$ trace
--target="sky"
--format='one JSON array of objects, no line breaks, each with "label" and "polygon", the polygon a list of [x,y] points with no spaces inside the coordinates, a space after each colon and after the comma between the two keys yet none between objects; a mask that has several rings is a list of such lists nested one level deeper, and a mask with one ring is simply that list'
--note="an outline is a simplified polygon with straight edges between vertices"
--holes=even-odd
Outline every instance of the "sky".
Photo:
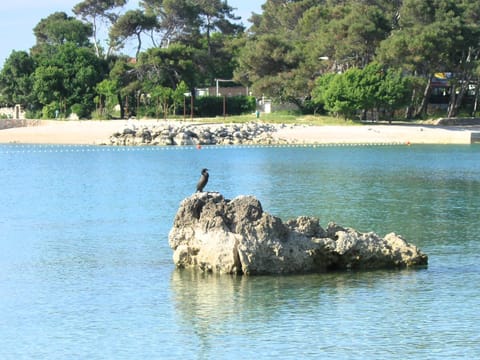
[{"label": "sky", "polygon": [[[0,14],[0,67],[3,67],[4,62],[10,55],[13,50],[18,51],[28,51],[35,43],[35,38],[33,34],[33,29],[41,20],[58,11],[66,12],[69,16],[74,16],[71,10],[74,6],[83,0],[7,0],[2,2]],[[228,4],[238,10],[233,10],[237,16],[241,16],[243,24],[248,27],[248,19],[252,12],[261,13],[261,5],[265,2],[260,0],[228,0]],[[138,1],[133,0],[129,0],[127,6],[133,8],[137,7]],[[129,49],[125,47],[124,52],[128,53]],[[132,54],[135,52],[132,45]]]}]

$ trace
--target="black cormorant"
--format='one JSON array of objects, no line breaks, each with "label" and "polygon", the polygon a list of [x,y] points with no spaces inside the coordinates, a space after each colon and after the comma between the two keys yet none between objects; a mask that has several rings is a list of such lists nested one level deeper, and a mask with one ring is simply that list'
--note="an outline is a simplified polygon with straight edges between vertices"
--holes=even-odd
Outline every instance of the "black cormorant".
[{"label": "black cormorant", "polygon": [[201,176],[197,184],[197,192],[202,192],[208,181],[209,177],[208,169],[204,168],[201,172]]}]

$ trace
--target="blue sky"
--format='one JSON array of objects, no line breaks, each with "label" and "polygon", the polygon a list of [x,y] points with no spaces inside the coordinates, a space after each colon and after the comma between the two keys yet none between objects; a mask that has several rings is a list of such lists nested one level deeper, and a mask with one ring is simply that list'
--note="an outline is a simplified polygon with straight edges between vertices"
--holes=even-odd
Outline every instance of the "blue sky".
[{"label": "blue sky", "polygon": [[[10,55],[13,50],[19,51],[22,50],[27,51],[34,45],[35,41],[33,33],[33,29],[39,22],[42,19],[57,11],[61,11],[65,12],[69,15],[73,16],[71,9],[82,0],[7,0],[2,2],[0,14],[0,65],[2,68],[6,58]],[[261,13],[261,6],[265,1],[254,0],[228,0],[229,5],[237,9],[234,14],[242,17],[243,24],[248,25],[247,20],[252,12]],[[128,6],[134,8],[139,1],[129,0]],[[124,49],[127,53],[128,48]]]}]

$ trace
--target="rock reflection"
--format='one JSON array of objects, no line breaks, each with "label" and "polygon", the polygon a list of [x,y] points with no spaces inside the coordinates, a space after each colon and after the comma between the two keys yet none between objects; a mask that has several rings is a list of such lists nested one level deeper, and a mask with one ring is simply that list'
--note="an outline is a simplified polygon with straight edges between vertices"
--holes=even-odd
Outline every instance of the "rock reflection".
[{"label": "rock reflection", "polygon": [[[344,272],[325,274],[316,274],[281,276],[260,276],[254,277],[222,275],[207,273],[190,269],[177,269],[172,272],[171,285],[174,306],[182,324],[188,327],[193,327],[193,331],[200,336],[207,334],[214,336],[222,333],[226,328],[250,326],[254,323],[265,325],[270,322],[278,320],[279,314],[286,313],[299,317],[312,312],[325,315],[330,311],[334,311],[337,305],[351,296],[360,289],[387,288],[392,281],[396,283],[405,277],[412,281],[415,276],[415,272],[406,270],[376,271],[359,273],[355,272]],[[322,310],[318,306],[331,306]]]},{"label": "rock reflection", "polygon": [[192,269],[177,269],[172,273],[171,282],[174,303],[177,313],[182,317],[181,321],[194,328],[202,333],[209,332],[214,334],[216,330],[220,330],[227,323],[233,321],[243,323],[260,322],[267,323],[286,307],[296,302],[301,302],[312,299],[319,291],[319,277],[314,275],[276,276],[259,276],[253,277],[229,275],[222,275],[207,273]]}]

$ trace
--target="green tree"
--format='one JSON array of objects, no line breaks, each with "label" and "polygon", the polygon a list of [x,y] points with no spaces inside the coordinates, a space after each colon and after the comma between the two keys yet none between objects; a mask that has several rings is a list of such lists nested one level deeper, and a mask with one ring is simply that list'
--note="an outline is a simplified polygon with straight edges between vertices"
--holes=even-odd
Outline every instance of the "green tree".
[{"label": "green tree", "polygon": [[109,78],[117,83],[118,86],[117,91],[117,103],[120,107],[120,117],[123,118],[126,116],[136,112],[136,107],[137,107],[142,86],[137,77],[135,72],[136,70],[135,65],[125,57],[119,57],[115,62],[109,73]]},{"label": "green tree", "polygon": [[400,12],[399,26],[381,45],[378,50],[379,60],[390,65],[403,68],[418,77],[425,79],[425,85],[422,95],[422,99],[412,113],[414,117],[423,116],[426,112],[431,90],[431,81],[435,72],[449,72],[453,74],[451,95],[448,116],[456,115],[469,84],[473,78],[478,59],[480,48],[480,28],[478,24],[479,3],[470,1],[438,0],[432,1],[404,0]]},{"label": "green tree", "polygon": [[136,37],[137,41],[137,48],[135,56],[137,58],[140,52],[142,45],[142,39],[141,34],[153,29],[156,25],[156,17],[149,15],[147,15],[140,10],[130,10],[120,17],[110,30],[109,34],[110,38],[111,44],[116,44],[116,49],[123,47],[126,40],[127,40],[131,37]]},{"label": "green tree", "polygon": [[7,59],[0,73],[0,101],[5,104],[11,106],[17,104],[21,104],[23,108],[28,106],[32,100],[32,75],[35,70],[35,63],[32,57],[30,57],[25,51],[13,51]]},{"label": "green tree", "polygon": [[79,104],[85,107],[86,111],[91,112],[94,107],[95,90],[96,84],[105,78],[106,71],[106,63],[102,60],[96,57],[94,52],[90,49],[77,47],[75,43],[66,43],[55,48],[56,51],[47,58],[42,58],[34,73],[33,89],[40,104],[44,106],[53,102],[57,102],[61,104],[61,110],[66,114],[70,112],[70,107],[75,104]]},{"label": "green tree", "polygon": [[96,91],[98,95],[99,115],[102,117],[111,118],[114,106],[118,103],[118,97],[119,87],[117,81],[108,79],[104,79],[96,85]]},{"label": "green tree", "polygon": [[312,92],[312,100],[317,104],[322,105],[328,110],[332,112],[345,117],[345,119],[352,119],[361,114],[364,120],[367,112],[372,111],[372,119],[378,119],[380,112],[387,112],[391,121],[393,115],[393,111],[405,105],[411,91],[411,87],[409,79],[403,76],[400,70],[384,68],[381,64],[372,62],[363,69],[355,68],[351,68],[344,73],[336,74],[327,74],[317,79],[315,86]]},{"label": "green tree", "polygon": [[198,51],[192,47],[180,44],[173,44],[166,48],[153,48],[148,50],[140,55],[136,71],[139,80],[149,86],[159,85],[173,88],[183,80],[188,85],[190,89],[194,88],[199,75],[194,63],[193,58],[197,56]]},{"label": "green tree", "polygon": [[[15,55],[0,73],[0,91],[5,102],[22,102],[45,107],[47,114],[61,100],[67,112],[74,105],[79,109],[93,100],[96,84],[103,80],[109,71],[108,80],[117,83],[117,101],[121,108],[122,117],[140,103],[140,98],[156,87],[176,89],[182,80],[192,92],[195,87],[212,85],[215,78],[234,79],[251,89],[256,96],[267,96],[281,102],[290,102],[307,112],[310,102],[348,117],[367,111],[391,113],[407,102],[410,116],[425,116],[430,95],[432,76],[437,72],[451,72],[448,117],[457,115],[471,84],[479,82],[480,30],[478,20],[480,2],[468,0],[373,0],[266,0],[262,6],[263,12],[252,16],[252,26],[244,33],[226,0],[141,0],[138,9],[127,11],[121,16],[115,13],[116,9],[124,5],[127,0],[84,0],[74,7],[74,12],[84,23],[59,11],[40,21],[34,29],[36,44],[31,50],[30,59]],[[109,69],[101,62],[92,67],[85,53],[94,54],[98,58],[102,51],[97,36],[100,22],[109,24],[110,47],[105,54]],[[131,64],[121,56],[113,56],[111,50],[120,50],[127,40],[137,39],[137,64]],[[150,37],[153,47],[141,53],[146,35]],[[328,87],[326,73],[337,74],[328,78]],[[67,50],[72,43],[76,49]],[[410,101],[404,101],[407,93]]]},{"label": "green tree", "polygon": [[[185,108],[185,99],[186,95],[189,91],[188,85],[183,81],[181,81],[177,86],[174,91],[172,95],[173,102],[175,107],[183,105]],[[173,113],[176,113],[175,109],[174,109]]]},{"label": "green tree", "polygon": [[199,0],[196,2],[198,14],[197,14],[200,33],[201,32],[205,33],[207,45],[207,51],[209,55],[212,55],[211,42],[211,37],[213,33],[217,31],[223,34],[228,35],[237,34],[243,32],[243,26],[233,22],[241,19],[233,14],[233,9],[226,1],[218,0]]},{"label": "green tree", "polygon": [[335,73],[326,73],[316,78],[313,89],[311,94],[312,96],[311,101],[318,107],[324,108],[327,100],[328,90],[332,81],[338,75]]},{"label": "green tree", "polygon": [[382,73],[383,77],[375,96],[375,104],[378,109],[383,109],[388,112],[389,120],[391,122],[395,110],[400,109],[408,104],[409,102],[413,87],[412,86],[412,79],[403,75],[401,69],[396,69],[390,68]]},{"label": "green tree", "polygon": [[280,101],[285,102],[289,101],[293,102],[309,93],[304,79],[300,83],[300,91],[306,91],[301,96],[297,92],[299,87],[295,82],[301,54],[297,53],[293,43],[280,36],[267,34],[260,36],[254,41],[248,41],[243,49],[239,59],[239,64],[235,71],[234,79],[246,85],[251,85],[252,92],[258,96],[266,95]]},{"label": "green tree", "polygon": [[358,111],[362,109],[364,98],[364,94],[360,86],[362,78],[362,73],[360,69],[356,68],[351,68],[344,73],[335,75],[329,83],[329,87],[325,92],[325,109],[343,116],[345,120],[354,118]]},{"label": "green tree", "polygon": [[240,33],[244,30],[243,26],[237,23],[238,18],[233,13],[233,8],[229,6],[227,1],[219,0],[199,0],[195,1],[187,0],[144,0],[139,2],[141,8],[143,8],[147,16],[155,16],[157,20],[157,24],[152,34],[152,42],[159,47],[164,47],[173,42],[180,42],[191,45],[198,44],[200,38],[205,35],[207,44],[209,44],[211,35],[217,32],[227,35],[234,35]]},{"label": "green tree", "polygon": [[[155,16],[157,21],[151,33],[152,42],[157,48],[166,49],[181,46],[190,49],[188,53],[195,53],[194,57],[183,56],[185,62],[191,61],[197,73],[193,86],[204,86],[211,85],[215,78],[224,78],[231,79],[233,75],[233,70],[236,65],[235,57],[238,49],[234,40],[245,28],[236,22],[238,18],[233,15],[233,8],[229,6],[227,1],[213,0],[192,1],[188,0],[144,0],[139,3],[147,16]],[[174,75],[178,78],[169,86],[174,87],[180,77],[184,78],[189,76]],[[190,82],[184,79],[191,86]]]},{"label": "green tree", "polygon": [[[113,24],[118,20],[118,15],[112,10],[118,7],[122,7],[126,4],[127,0],[84,0],[73,7],[73,13],[78,16],[91,25],[92,33],[93,43],[97,57],[101,57],[101,49],[99,45],[98,34],[99,25],[103,22],[109,24]],[[112,49],[111,45],[104,56],[109,56]]]},{"label": "green tree", "polygon": [[301,31],[305,34],[311,30],[310,36],[312,40],[305,46],[314,46],[314,54],[319,58],[326,58],[333,71],[344,71],[351,67],[363,68],[374,59],[375,53],[378,46],[390,33],[392,26],[390,19],[391,13],[387,7],[360,1],[348,1],[332,4],[325,7],[317,6],[312,8],[302,24]]},{"label": "green tree", "polygon": [[189,0],[143,0],[138,3],[147,16],[155,16],[157,20],[157,26],[151,31],[151,40],[155,47],[165,47],[174,42],[182,41],[186,38],[186,34],[190,33],[192,25],[198,24],[197,19],[197,13],[194,2]]},{"label": "green tree", "polygon": [[353,66],[363,68],[374,58],[376,46],[387,37],[392,26],[389,17],[393,8],[385,1],[366,2],[360,1],[317,1],[303,0],[292,1],[268,0],[263,6],[263,14],[252,17],[254,23],[248,34],[245,46],[239,57],[239,65],[235,72],[236,79],[251,87],[257,96],[264,94],[280,101],[286,101],[294,103],[302,109],[306,105],[316,77],[329,71],[342,72]]},{"label": "green tree", "polygon": [[164,119],[166,119],[169,112],[170,104],[172,100],[174,92],[172,88],[157,85],[152,88],[149,92],[152,99],[155,103],[156,113],[156,117],[159,118],[159,112],[162,111],[163,113]]},{"label": "green tree", "polygon": [[[53,112],[56,108],[65,114],[67,110],[65,95],[67,94],[64,82],[65,74],[60,67],[48,65],[49,66],[39,66],[35,71],[33,89],[40,104],[46,106],[54,104],[55,109],[51,108]],[[52,117],[50,113],[46,113],[46,117]]]},{"label": "green tree", "polygon": [[[445,11],[444,20],[448,25],[451,33],[453,49],[449,51],[449,60],[448,65],[453,75],[450,103],[447,116],[452,117],[457,116],[469,87],[472,83],[476,83],[478,88],[480,69],[480,27],[479,23],[480,3],[475,1],[464,1],[455,2]],[[450,7],[454,8],[451,11]]]},{"label": "green tree", "polygon": [[314,5],[315,1],[306,0],[298,1],[267,0],[263,6],[263,14],[253,17],[254,22],[245,39],[245,44],[238,57],[238,65],[234,72],[234,79],[246,86],[250,87],[256,96],[268,96],[279,102],[292,102],[301,108],[305,99],[309,96],[312,74],[303,65],[307,56],[304,45],[305,39],[299,31],[298,26],[305,12]]},{"label": "green tree", "polygon": [[33,29],[36,40],[36,43],[31,50],[32,55],[42,55],[48,57],[55,48],[56,47],[68,43],[72,43],[79,47],[90,47],[91,45],[89,39],[92,35],[92,29],[90,25],[85,24],[63,12],[56,12],[41,20]]},{"label": "green tree", "polygon": [[407,104],[411,90],[409,78],[403,75],[400,69],[387,68],[381,64],[376,62],[371,62],[362,70],[361,79],[358,86],[361,91],[361,108],[364,109],[365,116],[367,111],[372,111],[372,120],[378,120],[380,112],[388,113],[389,120],[392,120],[393,112]]},{"label": "green tree", "polygon": [[100,117],[105,117],[109,118],[113,116],[113,108],[118,105],[120,109],[120,119],[135,113],[139,101],[141,85],[135,73],[135,67],[127,56],[111,59],[110,68],[111,68],[107,78],[97,84],[96,89],[97,94],[96,101],[98,105],[98,112]]}]

